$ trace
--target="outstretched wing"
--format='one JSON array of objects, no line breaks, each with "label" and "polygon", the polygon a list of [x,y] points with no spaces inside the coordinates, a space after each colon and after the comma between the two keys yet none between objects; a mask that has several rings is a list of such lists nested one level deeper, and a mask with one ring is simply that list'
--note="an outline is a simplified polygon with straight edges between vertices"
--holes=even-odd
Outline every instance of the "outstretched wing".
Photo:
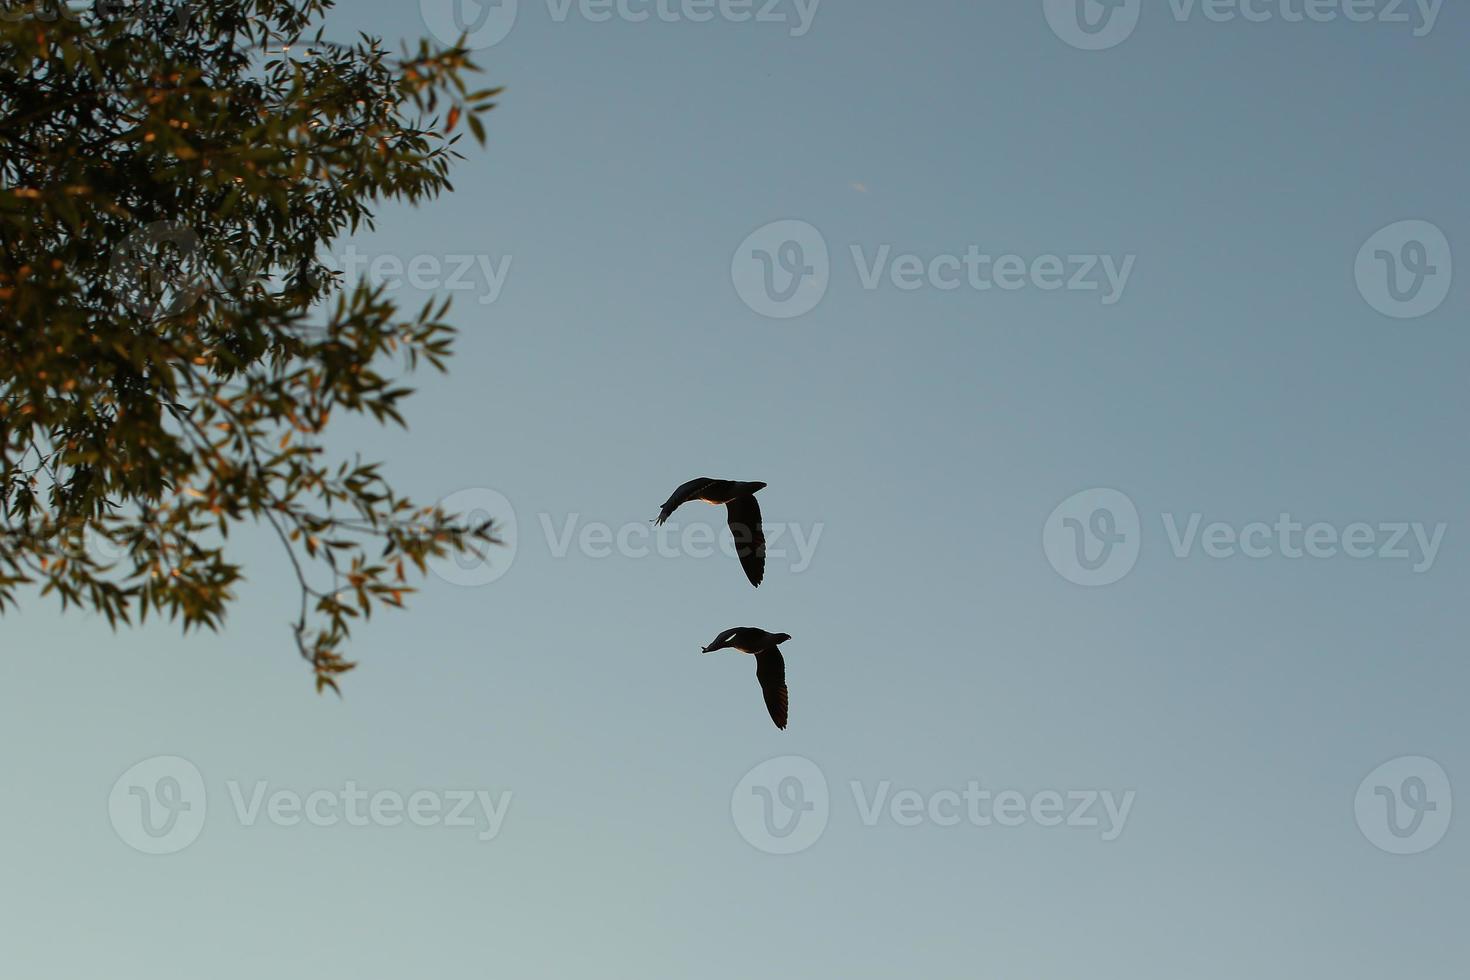
[{"label": "outstretched wing", "polygon": [[786,730],[788,717],[788,694],[785,676],[784,658],[777,647],[755,654],[757,669],[757,676],[770,716],[778,729]]},{"label": "outstretched wing", "polygon": [[702,490],[714,481],[709,478],[697,478],[682,485],[674,491],[669,498],[662,506],[660,513],[655,522],[658,525],[662,525],[677,508],[690,500],[695,499]]},{"label": "outstretched wing", "polygon": [[761,525],[760,509],[755,497],[751,495],[734,499],[727,506],[729,526],[733,536],[738,557],[747,576],[752,585],[758,587],[763,580],[765,565],[765,539]]}]

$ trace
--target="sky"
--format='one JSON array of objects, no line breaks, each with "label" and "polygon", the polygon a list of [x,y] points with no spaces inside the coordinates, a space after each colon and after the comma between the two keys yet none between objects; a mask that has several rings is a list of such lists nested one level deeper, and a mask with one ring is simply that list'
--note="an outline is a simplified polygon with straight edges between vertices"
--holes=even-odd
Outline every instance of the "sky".
[{"label": "sky", "polygon": [[[420,375],[406,433],[345,424],[332,445],[378,457],[401,489],[500,517],[512,542],[483,567],[440,567],[409,605],[357,631],[343,699],[317,696],[290,640],[296,593],[283,555],[260,533],[239,538],[248,577],[223,633],[183,637],[163,623],[122,633],[38,599],[0,621],[0,951],[12,977],[422,976],[1159,978],[1460,977],[1467,959],[1469,838],[1453,807],[1470,793],[1466,636],[1470,272],[1470,202],[1464,192],[1467,11],[1453,4],[1285,0],[842,3],[510,0],[461,14],[501,102],[438,202],[384,208],[377,229],[341,243],[342,256],[411,309],[447,293],[460,334],[450,375]],[[647,523],[673,488],[696,475],[757,481],[772,554],[758,590],[719,545],[723,511],[691,503],[655,538]],[[451,0],[353,0],[328,17],[328,36],[454,37]],[[766,718],[750,658],[698,651],[725,627],[784,631],[792,723],[783,733]]]}]

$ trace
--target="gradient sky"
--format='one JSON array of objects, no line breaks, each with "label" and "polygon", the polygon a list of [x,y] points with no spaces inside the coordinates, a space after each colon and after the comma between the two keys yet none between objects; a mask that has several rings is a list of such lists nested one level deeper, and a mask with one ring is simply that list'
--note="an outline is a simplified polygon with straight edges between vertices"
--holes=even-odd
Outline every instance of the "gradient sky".
[{"label": "gradient sky", "polygon": [[[1466,637],[1470,272],[1428,316],[1394,320],[1369,306],[1354,280],[1354,258],[1376,230],[1409,218],[1432,222],[1468,262],[1466,10],[1449,3],[1425,37],[1410,23],[1292,22],[1272,0],[1259,24],[1148,2],[1133,36],[1107,51],[1079,51],[1050,30],[1041,3],[827,1],[800,37],[787,24],[557,19],[544,0],[522,0],[514,30],[479,58],[506,94],[447,197],[417,210],[394,207],[352,245],[365,255],[511,258],[501,294],[455,292],[459,350],[448,379],[423,375],[406,434],[345,426],[338,445],[381,457],[400,486],[427,499],[487,487],[514,506],[517,549],[502,578],[475,588],[430,578],[411,606],[360,629],[344,700],[317,697],[289,639],[295,589],[274,543],[247,533],[239,546],[250,576],[223,634],[181,638],[164,625],[113,635],[102,622],[36,601],[0,622],[0,959],[10,977],[843,977],[1450,980],[1470,957],[1464,820],[1424,854],[1387,854],[1354,815],[1359,783],[1385,761],[1427,756],[1470,795]],[[556,553],[543,528],[644,525],[674,486],[699,474],[762,481],[765,521],[821,533],[808,568],[773,559],[758,591],[727,556]],[[1097,828],[865,823],[851,787],[961,792],[972,779],[991,790],[1136,792],[1123,833],[1105,842]],[[1120,301],[1071,290],[865,289],[850,252],[1137,256]],[[228,785],[275,789],[511,792],[498,836],[450,827],[241,824]],[[1430,568],[1399,559],[1174,556],[1164,526],[1214,521],[1449,525]],[[732,284],[732,257],[748,234],[779,218],[810,222],[830,247],[831,283],[815,310],[779,321],[752,311]],[[199,839],[171,855],[139,854],[113,830],[108,795],[129,766],[157,755],[185,757],[202,772],[209,808]],[[732,815],[732,793],[752,766],[788,754],[812,760],[832,793],[826,832],[800,854],[769,855],[748,843]],[[1121,490],[1141,515],[1138,565],[1113,585],[1084,588],[1054,571],[1041,540],[1054,507],[1090,487]],[[734,624],[786,632],[792,728],[778,733],[764,716],[749,659],[698,649]],[[352,0],[327,21],[333,37],[427,35],[418,3]],[[721,511],[688,509],[678,521],[720,527]],[[405,284],[394,295],[415,309],[425,292]]]}]

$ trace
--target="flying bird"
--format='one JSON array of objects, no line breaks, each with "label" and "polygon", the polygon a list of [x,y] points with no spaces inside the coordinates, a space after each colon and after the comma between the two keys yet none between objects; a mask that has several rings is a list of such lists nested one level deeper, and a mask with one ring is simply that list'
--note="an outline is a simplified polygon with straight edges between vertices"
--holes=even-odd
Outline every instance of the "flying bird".
[{"label": "flying bird", "polygon": [[754,655],[756,660],[756,673],[769,714],[778,729],[786,730],[788,717],[788,693],[786,684],[784,660],[778,645],[791,639],[789,634],[768,632],[759,628],[744,627],[728,629],[719,634],[709,646],[701,649],[706,655],[730,647],[740,652]]},{"label": "flying bird", "polygon": [[759,587],[763,579],[765,564],[765,540],[761,524],[760,510],[754,494],[767,486],[765,482],[741,482],[708,478],[697,478],[678,487],[663,505],[654,525],[662,525],[675,510],[685,503],[694,500],[727,507],[728,523],[735,542],[737,554],[747,577],[753,586]]}]

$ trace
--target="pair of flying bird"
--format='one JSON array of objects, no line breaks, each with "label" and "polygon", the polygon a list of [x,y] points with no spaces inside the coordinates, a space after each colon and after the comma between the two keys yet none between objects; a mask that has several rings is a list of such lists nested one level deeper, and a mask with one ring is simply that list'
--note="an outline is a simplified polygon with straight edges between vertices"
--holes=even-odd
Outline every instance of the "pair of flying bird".
[{"label": "pair of flying bird", "polygon": [[[743,570],[753,586],[759,587],[764,577],[765,543],[759,506],[754,495],[768,485],[762,482],[742,482],[701,478],[681,485],[663,505],[654,523],[661,526],[683,503],[698,501],[727,507],[728,521]],[[790,634],[768,632],[753,626],[724,630],[701,652],[708,654],[723,649],[732,649],[755,656],[757,676],[769,714],[776,726],[783,730],[787,727],[788,703],[784,661],[778,645],[790,639]]]}]

